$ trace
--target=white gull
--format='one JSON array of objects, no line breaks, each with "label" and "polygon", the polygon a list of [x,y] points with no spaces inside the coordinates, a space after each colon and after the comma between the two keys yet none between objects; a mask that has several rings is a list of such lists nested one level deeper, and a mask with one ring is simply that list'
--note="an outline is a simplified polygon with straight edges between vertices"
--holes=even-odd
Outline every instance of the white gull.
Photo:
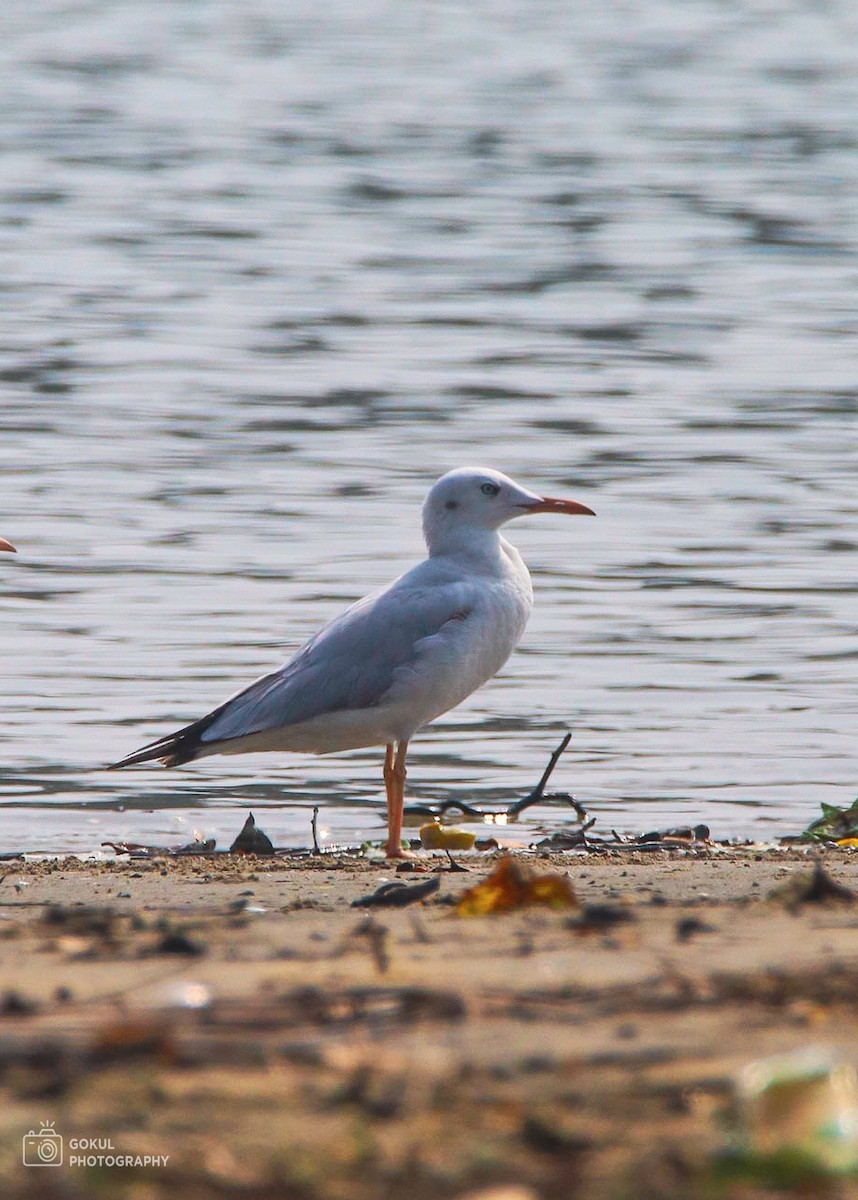
[{"label": "white gull", "polygon": [[385,747],[384,778],[387,796],[388,833],[386,851],[389,858],[403,857],[401,838],[408,743],[417,730],[460,703],[500,669],[521,638],[534,603],[530,575],[518,551],[497,532],[511,519],[535,513],[595,514],[579,502],[536,495],[493,469],[467,467],[448,472],[433,485],[423,506],[423,528],[429,556],[383,590],[364,597],[328,623],[277,670],[248,685],[204,717],[113,764],[116,769],[156,760],[171,768],[208,755],[261,751],[293,751],[323,754],[376,745]]}]

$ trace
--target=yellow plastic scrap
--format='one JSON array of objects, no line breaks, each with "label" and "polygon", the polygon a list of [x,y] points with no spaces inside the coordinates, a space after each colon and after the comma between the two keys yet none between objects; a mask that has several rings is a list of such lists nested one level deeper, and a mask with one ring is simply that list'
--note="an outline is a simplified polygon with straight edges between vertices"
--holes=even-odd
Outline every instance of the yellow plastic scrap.
[{"label": "yellow plastic scrap", "polygon": [[467,831],[453,828],[445,828],[435,820],[420,827],[419,834],[423,848],[431,850],[469,850],[473,848],[476,840],[475,835]]},{"label": "yellow plastic scrap", "polygon": [[509,857],[504,857],[493,873],[479,884],[466,891],[459,900],[456,911],[460,916],[475,916],[508,912],[531,906],[541,906],[553,908],[577,908],[578,902],[568,876],[553,874],[536,875],[531,869]]},{"label": "yellow plastic scrap", "polygon": [[858,847],[858,837],[845,837],[847,838],[837,839],[836,845],[842,847],[853,848]]}]

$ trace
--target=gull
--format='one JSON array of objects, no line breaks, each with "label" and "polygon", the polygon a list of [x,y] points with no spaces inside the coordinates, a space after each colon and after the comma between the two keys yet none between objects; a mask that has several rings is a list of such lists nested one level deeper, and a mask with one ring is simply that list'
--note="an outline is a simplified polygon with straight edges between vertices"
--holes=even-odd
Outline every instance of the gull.
[{"label": "gull", "polygon": [[0,551],[3,551],[12,553],[16,553],[16,548],[9,542],[5,538],[0,537]]},{"label": "gull", "polygon": [[521,639],[533,605],[532,581],[521,555],[498,531],[510,520],[532,514],[595,515],[585,504],[535,494],[495,469],[463,466],[444,475],[431,487],[421,512],[428,557],[385,588],[362,598],[326,624],[281,667],[246,686],[203,717],[123,758],[109,769],[118,769],[156,760],[171,768],[209,755],[264,751],[325,754],[372,746],[385,746],[383,775],[387,798],[387,857],[404,857],[401,840],[408,745],[416,731],[456,706],[499,671]]}]

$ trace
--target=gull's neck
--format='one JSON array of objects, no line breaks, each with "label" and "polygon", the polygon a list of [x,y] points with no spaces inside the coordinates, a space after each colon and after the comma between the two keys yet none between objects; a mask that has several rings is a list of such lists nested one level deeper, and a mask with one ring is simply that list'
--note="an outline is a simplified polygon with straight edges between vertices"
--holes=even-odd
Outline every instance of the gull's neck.
[{"label": "gull's neck", "polygon": [[432,530],[432,536],[427,535],[426,540],[430,559],[447,558],[466,564],[470,569],[493,575],[508,575],[511,565],[515,573],[526,568],[516,548],[499,534],[497,530],[474,526],[448,526],[441,530]]},{"label": "gull's neck", "polygon": [[425,539],[430,557],[447,556],[483,558],[496,556],[499,552],[501,539],[496,530],[474,525],[450,522],[438,525],[434,528],[424,531]]}]

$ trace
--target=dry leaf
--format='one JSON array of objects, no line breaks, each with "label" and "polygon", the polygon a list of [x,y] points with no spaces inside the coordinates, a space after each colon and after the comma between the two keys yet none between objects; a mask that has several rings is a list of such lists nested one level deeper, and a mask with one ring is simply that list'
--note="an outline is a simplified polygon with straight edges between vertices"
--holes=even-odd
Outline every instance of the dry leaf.
[{"label": "dry leaf", "polygon": [[459,900],[456,911],[459,915],[469,916],[508,912],[531,906],[541,906],[555,908],[570,908],[577,907],[578,902],[568,876],[553,874],[537,875],[530,869],[514,859],[508,857],[502,859],[494,873],[474,887],[466,891]]}]

